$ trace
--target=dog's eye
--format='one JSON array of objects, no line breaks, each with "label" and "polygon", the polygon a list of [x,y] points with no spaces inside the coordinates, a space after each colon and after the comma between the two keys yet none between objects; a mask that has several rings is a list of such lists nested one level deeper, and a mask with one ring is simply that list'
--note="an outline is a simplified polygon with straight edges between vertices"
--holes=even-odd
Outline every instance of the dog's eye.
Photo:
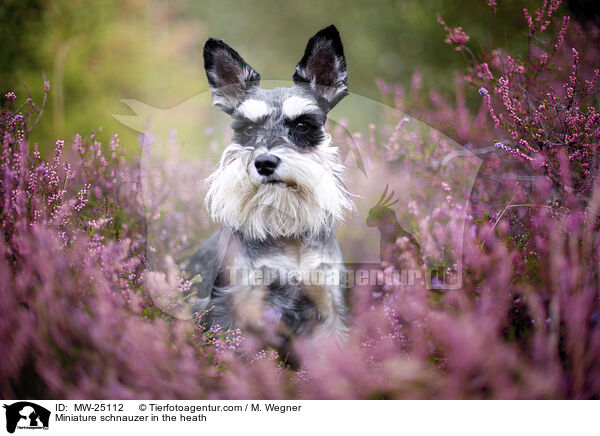
[{"label": "dog's eye", "polygon": [[247,135],[252,135],[255,131],[256,129],[254,125],[249,125],[244,128],[244,133]]},{"label": "dog's eye", "polygon": [[307,132],[310,128],[309,124],[304,122],[295,122],[294,125],[294,129],[299,132],[302,133],[303,133]]}]

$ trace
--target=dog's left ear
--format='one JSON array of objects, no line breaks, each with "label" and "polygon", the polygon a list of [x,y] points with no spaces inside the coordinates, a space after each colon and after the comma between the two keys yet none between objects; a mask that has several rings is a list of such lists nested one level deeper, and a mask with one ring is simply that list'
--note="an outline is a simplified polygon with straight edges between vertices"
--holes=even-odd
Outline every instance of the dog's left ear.
[{"label": "dog's left ear", "polygon": [[235,109],[244,99],[247,93],[251,88],[259,86],[260,76],[237,52],[223,41],[218,39],[210,38],[205,44],[203,52],[205,70],[213,98],[214,104],[222,109],[225,113],[231,114]]},{"label": "dog's left ear", "polygon": [[328,111],[334,107],[342,98],[348,94],[348,77],[342,42],[338,30],[332,25],[321,30],[309,40],[303,57],[298,64],[292,79],[298,86],[309,86],[321,105]]}]

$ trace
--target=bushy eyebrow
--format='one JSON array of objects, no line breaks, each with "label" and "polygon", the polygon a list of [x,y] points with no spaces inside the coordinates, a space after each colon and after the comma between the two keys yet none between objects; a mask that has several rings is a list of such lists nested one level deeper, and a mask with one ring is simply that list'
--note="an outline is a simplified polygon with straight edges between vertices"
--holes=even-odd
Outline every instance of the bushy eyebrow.
[{"label": "bushy eyebrow", "polygon": [[309,99],[303,97],[295,96],[291,96],[284,101],[282,105],[282,111],[285,117],[289,119],[297,118],[299,115],[315,113],[317,114],[321,112],[317,104],[313,101]]},{"label": "bushy eyebrow", "polygon": [[257,122],[260,118],[266,118],[271,112],[271,110],[265,101],[251,98],[242,103],[235,111],[235,114],[247,119],[253,122]]}]

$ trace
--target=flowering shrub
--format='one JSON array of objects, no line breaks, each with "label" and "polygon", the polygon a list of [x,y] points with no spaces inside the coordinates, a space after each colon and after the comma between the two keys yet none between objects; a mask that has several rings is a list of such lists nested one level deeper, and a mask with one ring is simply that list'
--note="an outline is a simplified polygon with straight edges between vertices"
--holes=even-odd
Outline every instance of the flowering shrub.
[{"label": "flowering shrub", "polygon": [[64,141],[57,141],[53,157],[49,160],[42,159],[35,144],[30,155],[26,138],[30,116],[37,108],[32,105],[27,112],[11,111],[8,106],[16,97],[11,93],[1,115],[0,132],[2,139],[0,198],[2,202],[0,221],[3,237],[0,241],[0,280],[2,287],[0,330],[1,334],[0,392],[3,398],[91,398],[190,397],[204,395],[216,373],[209,364],[213,359],[198,346],[191,327],[164,319],[155,312],[141,289],[144,246],[144,232],[137,201],[139,174],[122,159],[117,138],[113,138],[105,151],[93,136],[88,140],[75,136],[71,163],[64,157]]},{"label": "flowering shrub", "polygon": [[[124,159],[116,136],[106,145],[76,135],[70,148],[58,140],[53,156],[44,160],[27,136],[44,110],[29,100],[19,109],[12,109],[17,96],[9,92],[0,115],[1,152],[0,157],[0,225],[3,237],[0,241],[0,396],[7,398],[600,398],[600,299],[598,284],[600,188],[597,181],[598,114],[591,97],[596,88],[598,52],[583,45],[567,51],[567,41],[586,44],[599,33],[568,32],[564,19],[556,40],[542,48],[532,43],[548,28],[559,3],[554,1],[525,16],[533,47],[524,61],[501,50],[487,50],[469,66],[465,79],[484,100],[475,115],[468,109],[463,81],[457,81],[456,105],[431,92],[428,99],[421,97],[419,75],[415,73],[410,93],[379,81],[385,99],[466,145],[486,160],[472,192],[461,248],[463,271],[462,288],[448,291],[390,285],[361,288],[349,294],[351,320],[348,340],[341,349],[325,344],[298,343],[302,367],[294,372],[275,353],[244,333],[204,328],[201,314],[186,322],[172,318],[156,308],[145,288],[147,214],[166,220],[162,214],[142,209],[138,164]],[[414,134],[404,133],[404,121],[394,126],[370,126],[372,135],[361,146],[365,159],[382,159],[395,164],[415,162],[427,152]],[[446,41],[467,54],[469,39],[461,28],[452,29],[440,18],[449,35]],[[463,233],[460,223],[450,220],[434,231],[454,235]],[[400,141],[414,141],[411,161],[401,162]],[[195,278],[172,277],[168,279],[185,293]],[[386,271],[401,261],[400,246],[382,266]],[[163,243],[184,250],[196,235]],[[164,226],[174,231],[189,225],[182,217]],[[454,203],[450,186],[440,183],[446,203]],[[569,55],[569,71],[550,69],[550,64],[563,65]],[[391,179],[393,165],[381,170],[380,178]],[[447,239],[450,248],[458,249],[456,239]],[[498,5],[490,0],[492,15]]]},{"label": "flowering shrub", "polygon": [[[501,49],[492,49],[491,37],[488,46],[478,57],[465,45],[468,40],[461,28],[452,29],[439,19],[449,33],[446,42],[455,46],[457,50],[466,49],[469,54],[469,66],[464,80],[477,86],[495,127],[499,133],[495,145],[519,160],[527,161],[539,172],[552,180],[559,196],[564,199],[567,192],[574,191],[579,198],[583,199],[590,195],[598,170],[598,163],[595,157],[600,150],[600,115],[592,99],[600,90],[598,62],[599,32],[597,27],[591,27],[587,33],[578,25],[570,39],[567,34],[570,20],[568,16],[563,18],[557,35],[553,38],[543,35],[549,29],[553,16],[561,4],[561,0],[544,0],[542,6],[532,14],[526,9],[522,10],[528,27],[527,32],[529,47],[526,59],[520,59]],[[490,2],[492,17],[496,12],[496,2]],[[568,47],[569,42],[576,43],[579,47]],[[579,50],[585,50],[583,59]]]}]

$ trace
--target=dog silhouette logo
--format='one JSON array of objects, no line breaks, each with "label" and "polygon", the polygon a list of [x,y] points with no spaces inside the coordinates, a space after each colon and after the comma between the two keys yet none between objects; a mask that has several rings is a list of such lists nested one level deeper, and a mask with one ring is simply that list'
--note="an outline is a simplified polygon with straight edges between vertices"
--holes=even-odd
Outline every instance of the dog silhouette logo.
[{"label": "dog silhouette logo", "polygon": [[14,433],[16,429],[48,429],[51,412],[43,407],[31,402],[22,401],[7,405],[2,405],[6,410],[6,428],[9,433]]}]

